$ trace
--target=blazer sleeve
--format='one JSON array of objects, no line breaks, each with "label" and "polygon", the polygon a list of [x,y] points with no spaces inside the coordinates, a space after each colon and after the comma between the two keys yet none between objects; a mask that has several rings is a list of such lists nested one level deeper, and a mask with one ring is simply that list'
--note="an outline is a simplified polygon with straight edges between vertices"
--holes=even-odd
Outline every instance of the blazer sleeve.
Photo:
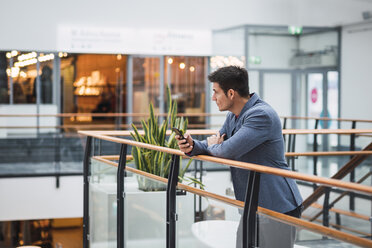
[{"label": "blazer sleeve", "polygon": [[249,152],[256,147],[260,145],[269,139],[270,131],[272,123],[270,116],[264,111],[260,110],[245,116],[242,126],[234,135],[225,141],[219,144],[212,145],[206,148],[209,154],[213,156],[226,158],[231,159],[235,159]]},{"label": "blazer sleeve", "polygon": [[[188,154],[187,155],[191,156],[203,154],[209,154],[208,149],[208,144],[206,139],[201,141],[197,140],[194,140],[194,146],[192,151]],[[225,134],[226,134],[227,131],[228,119],[231,117],[228,115],[221,129],[219,130],[220,134],[220,135]]]}]

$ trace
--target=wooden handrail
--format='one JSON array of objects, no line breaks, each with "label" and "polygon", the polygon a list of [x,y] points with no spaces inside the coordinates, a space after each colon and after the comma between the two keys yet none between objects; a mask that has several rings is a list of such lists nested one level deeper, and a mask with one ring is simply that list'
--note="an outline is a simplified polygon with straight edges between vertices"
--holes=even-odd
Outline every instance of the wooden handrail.
[{"label": "wooden handrail", "polygon": [[[0,117],[38,117],[36,116],[43,117],[60,117],[64,118],[84,116],[84,117],[88,116],[95,117],[144,117],[149,116],[149,113],[60,113],[58,114],[0,114]],[[280,118],[306,120],[313,120],[334,121],[338,121],[353,122],[351,121],[372,123],[372,120],[362,119],[339,118],[317,117],[311,117],[289,116],[280,116]],[[202,117],[217,116],[226,116],[226,113],[207,113],[202,112],[198,113],[179,113],[178,116]],[[155,113],[156,116],[167,116],[167,113]]]},{"label": "wooden handrail", "polygon": [[[266,166],[259,165],[251,163],[241,162],[228,159],[213,157],[205,155],[200,155],[192,157],[193,159],[217,163],[235,167],[243,169],[285,177],[296,179],[333,187],[338,187],[348,189],[352,191],[356,191],[363,192],[368,194],[372,194],[372,187],[363,185],[359,185],[355,183],[345,182],[339,180],[309,175],[304,174],[283,169],[273,168]],[[85,131],[80,133],[89,136],[108,141],[135,146],[148,149],[177,155],[184,156],[184,153],[179,150],[147,144],[126,139],[96,134],[98,132],[89,132]]]},{"label": "wooden handrail", "polygon": [[[337,229],[343,229],[366,237],[370,236],[370,234],[362,231],[356,230],[355,229],[340,225],[333,223],[329,223],[329,226],[331,226]],[[302,215],[301,218],[309,220],[310,218],[310,217],[306,215]],[[315,220],[314,221],[318,223],[322,223],[322,221],[317,219]]]},{"label": "wooden handrail", "polygon": [[[370,217],[365,215],[355,213],[355,212],[346,211],[344,210],[332,207],[332,208],[328,210],[330,211],[344,215],[351,217],[352,217],[368,221],[370,221]],[[314,203],[310,206],[319,209],[323,209],[323,206],[317,203]]]},{"label": "wooden handrail", "polygon": [[307,120],[315,120],[332,121],[340,121],[351,122],[355,121],[358,122],[363,122],[372,123],[372,120],[362,119],[355,119],[341,118],[337,118],[319,117],[307,117],[289,116],[280,116],[280,118],[292,119]]},{"label": "wooden handrail", "polygon": [[[346,233],[326,227],[297,218],[280,213],[267,209],[258,206],[258,213],[281,221],[287,224],[310,230],[319,234],[324,235],[346,242],[354,244],[359,246],[366,247],[372,247],[372,240],[365,239]],[[189,186],[178,182],[177,187],[180,189],[182,189],[194,194],[200,195],[200,196],[220,201],[226,204],[236,207],[243,208],[244,206],[244,202],[236,200]],[[167,179],[145,172],[126,166],[126,170],[136,174],[151,178],[155,180],[163,182],[165,184],[167,183]],[[99,156],[92,157],[93,158],[105,163],[112,165],[117,167],[119,165],[116,162],[110,161]]]},{"label": "wooden handrail", "polygon": [[[59,117],[63,118],[76,117],[147,117],[151,114],[147,113],[61,113],[59,114],[0,114],[0,117]],[[217,114],[207,113],[178,113],[177,116],[184,117],[199,117],[220,116],[226,116],[226,113],[220,113],[222,114],[216,113]],[[155,113],[155,116],[167,116],[167,113]]]},{"label": "wooden handrail", "polygon": [[[340,169],[331,177],[331,179],[340,180],[342,179],[353,170],[368,157],[365,155],[357,155],[355,156],[354,156]],[[325,186],[321,186],[316,188],[314,192],[307,197],[303,202],[304,209],[308,208],[309,206],[317,200],[324,194],[326,188]],[[371,151],[372,149],[372,141],[370,144],[363,148],[363,151]]]},{"label": "wooden handrail", "polygon": [[[341,156],[360,155],[372,155],[372,151],[346,151],[334,152],[334,151],[332,152],[290,152],[286,152],[285,155],[287,157],[291,157],[310,156]],[[118,159],[118,155],[116,156],[117,158],[115,159]],[[113,156],[114,158],[114,155]]]},{"label": "wooden handrail", "polygon": [[[368,134],[368,133],[372,134],[372,129],[283,129],[282,131],[283,135],[292,134],[300,135],[307,134],[342,134],[346,135],[353,134]],[[122,131],[80,131],[78,132],[84,135],[90,136],[90,134],[106,135],[113,136],[129,136],[134,131],[128,130],[124,130]],[[186,132],[192,135],[211,135],[216,134],[219,130],[209,129],[190,129]],[[139,134],[143,134],[143,130],[139,130]],[[169,129],[167,133],[168,136],[171,132]]]},{"label": "wooden handrail", "polygon": [[344,156],[363,155],[372,155],[372,151],[328,151],[328,152],[321,151],[319,152],[289,152],[285,153],[285,156],[288,157],[307,156]]},{"label": "wooden handrail", "polygon": [[[65,125],[45,126],[44,125],[40,126],[0,126],[0,129],[38,129],[36,128],[45,129],[49,129],[53,128],[58,129],[67,129],[69,128],[78,130],[82,129],[95,128],[114,128],[118,127],[123,128],[131,128],[132,126],[128,124],[119,124],[121,125],[113,124],[65,124]],[[211,126],[212,125],[202,124],[188,124],[188,127],[197,128],[203,128]],[[141,126],[141,124],[135,124],[136,128],[137,127]]]},{"label": "wooden handrail", "polygon": [[[332,200],[333,201],[329,203],[329,206],[333,206],[338,202],[344,197],[351,192],[345,191],[343,193],[339,195],[336,199]],[[366,180],[372,173],[372,171],[370,171],[357,181],[356,183],[360,184]],[[319,216],[323,214],[323,211],[321,210],[313,216],[310,220],[311,221],[316,220]],[[314,202],[313,205],[315,202],[314,200]]]}]

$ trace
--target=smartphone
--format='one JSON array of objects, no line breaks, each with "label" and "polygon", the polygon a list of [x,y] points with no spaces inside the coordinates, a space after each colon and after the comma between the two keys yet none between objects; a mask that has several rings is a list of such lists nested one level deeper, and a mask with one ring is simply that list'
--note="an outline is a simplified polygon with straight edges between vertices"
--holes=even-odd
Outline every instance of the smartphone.
[{"label": "smartphone", "polygon": [[177,128],[173,127],[172,126],[172,131],[176,133],[176,134],[180,136],[180,139],[185,139],[185,137],[183,135],[182,131]]}]

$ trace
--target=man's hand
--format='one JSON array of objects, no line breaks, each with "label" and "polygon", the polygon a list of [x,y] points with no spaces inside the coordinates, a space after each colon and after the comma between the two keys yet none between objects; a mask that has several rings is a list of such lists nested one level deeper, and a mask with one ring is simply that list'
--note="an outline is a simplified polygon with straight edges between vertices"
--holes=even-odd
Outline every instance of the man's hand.
[{"label": "man's hand", "polygon": [[209,146],[216,144],[221,144],[224,140],[224,138],[226,134],[223,134],[221,137],[219,132],[217,132],[216,135],[213,135],[207,138],[208,147]]},{"label": "man's hand", "polygon": [[193,150],[193,146],[194,142],[191,136],[192,135],[186,134],[184,136],[185,139],[180,139],[180,137],[181,136],[177,135],[175,137],[178,141],[178,145],[181,151],[185,153],[189,153]]}]

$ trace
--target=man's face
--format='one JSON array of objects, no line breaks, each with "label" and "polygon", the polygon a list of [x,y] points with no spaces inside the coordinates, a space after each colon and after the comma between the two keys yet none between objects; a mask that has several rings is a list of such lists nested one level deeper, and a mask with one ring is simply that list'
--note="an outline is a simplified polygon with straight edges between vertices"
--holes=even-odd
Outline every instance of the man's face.
[{"label": "man's face", "polygon": [[213,91],[212,100],[215,101],[220,111],[224,111],[228,110],[232,107],[233,103],[233,101],[225,95],[224,91],[221,89],[218,83],[213,83]]}]

